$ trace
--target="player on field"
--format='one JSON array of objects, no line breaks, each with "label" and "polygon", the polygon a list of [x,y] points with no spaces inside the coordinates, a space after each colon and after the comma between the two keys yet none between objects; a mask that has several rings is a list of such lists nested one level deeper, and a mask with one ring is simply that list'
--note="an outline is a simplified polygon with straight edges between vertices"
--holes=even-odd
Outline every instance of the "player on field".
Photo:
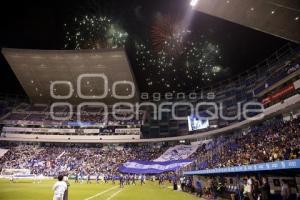
[{"label": "player on field", "polygon": [[97,174],[96,177],[96,183],[99,184],[99,174]]},{"label": "player on field", "polygon": [[136,185],[136,180],[135,182],[136,178],[135,175],[132,175],[131,179],[132,177],[132,186],[133,184]]},{"label": "player on field", "polygon": [[79,181],[78,182],[79,178],[79,174],[80,173],[76,172],[75,177],[75,183],[78,183]]},{"label": "player on field", "polygon": [[130,175],[126,175],[125,177],[126,183],[126,185],[130,185]]},{"label": "player on field", "polygon": [[164,179],[163,175],[161,175],[158,177],[159,181],[159,185],[163,185]]},{"label": "player on field", "polygon": [[92,183],[91,180],[91,175],[89,173],[87,176],[87,184],[91,184]]},{"label": "player on field", "polygon": [[108,183],[108,179],[106,173],[104,176],[104,183]]},{"label": "player on field", "polygon": [[115,185],[116,176],[114,175],[112,175],[112,184]]},{"label": "player on field", "polygon": [[15,179],[14,175],[11,175],[10,177],[10,181],[12,184],[15,180]]},{"label": "player on field", "polygon": [[121,174],[119,178],[120,184],[120,188],[123,188],[124,186],[124,178],[122,174]]},{"label": "player on field", "polygon": [[145,184],[145,175],[141,175],[141,185]]}]

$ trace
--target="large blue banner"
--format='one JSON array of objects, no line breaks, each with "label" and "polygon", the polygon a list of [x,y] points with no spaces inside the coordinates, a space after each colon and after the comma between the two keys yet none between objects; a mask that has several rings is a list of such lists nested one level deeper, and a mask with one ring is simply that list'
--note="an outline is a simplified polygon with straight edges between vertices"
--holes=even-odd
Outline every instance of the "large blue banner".
[{"label": "large blue banner", "polygon": [[156,174],[170,171],[174,171],[178,169],[191,163],[193,161],[191,160],[183,160],[165,161],[161,162],[155,161],[150,161],[132,160],[134,161],[129,161],[123,164],[119,167],[119,171],[123,173],[143,174]]},{"label": "large blue banner", "polygon": [[265,163],[246,165],[232,167],[220,168],[202,170],[194,171],[184,172],[185,175],[202,175],[213,174],[232,173],[252,172],[263,171],[279,170],[296,169],[300,169],[300,159],[296,159],[292,160],[288,160],[278,161]]}]

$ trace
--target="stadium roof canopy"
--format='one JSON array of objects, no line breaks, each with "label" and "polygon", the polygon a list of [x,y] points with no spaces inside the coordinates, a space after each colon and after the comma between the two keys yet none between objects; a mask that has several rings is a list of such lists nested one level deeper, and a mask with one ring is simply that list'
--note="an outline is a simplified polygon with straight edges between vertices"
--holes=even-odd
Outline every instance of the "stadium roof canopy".
[{"label": "stadium roof canopy", "polygon": [[[28,96],[33,103],[68,102],[74,104],[85,102],[102,102],[110,105],[121,100],[112,96],[113,89],[112,87],[115,82],[115,94],[131,98],[122,100],[128,102],[137,102],[139,96],[137,87],[132,70],[129,63],[124,49],[104,50],[39,50],[17,49],[11,49],[3,48],[2,52],[15,74]],[[81,94],[79,94],[77,82],[82,74],[83,76],[80,82],[80,88]],[[107,95],[102,99],[96,99],[105,93],[105,88],[107,88]],[[55,96],[51,95],[50,90],[51,84],[54,87],[52,91]],[[107,77],[107,87],[105,87],[105,79],[103,75]],[[65,99],[58,99],[61,97],[66,97],[71,94],[69,98]],[[130,81],[133,85],[129,83],[123,81]],[[132,90],[134,85],[134,95]],[[83,96],[88,96],[88,99]]]},{"label": "stadium roof canopy", "polygon": [[198,0],[194,8],[195,9],[201,12],[224,19],[253,29],[277,36],[295,42],[300,43],[300,1],[296,0],[227,0]]}]

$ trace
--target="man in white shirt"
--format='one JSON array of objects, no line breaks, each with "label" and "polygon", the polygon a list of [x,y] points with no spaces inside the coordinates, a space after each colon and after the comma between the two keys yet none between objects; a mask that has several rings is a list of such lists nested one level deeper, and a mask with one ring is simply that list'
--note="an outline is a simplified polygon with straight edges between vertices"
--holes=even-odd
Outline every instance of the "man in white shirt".
[{"label": "man in white shirt", "polygon": [[61,175],[58,176],[58,181],[54,184],[53,188],[54,192],[53,200],[63,200],[64,194],[67,188],[67,185],[65,181],[63,181],[63,176]]},{"label": "man in white shirt", "polygon": [[253,182],[251,178],[249,177],[247,177],[247,181],[245,189],[246,193],[246,195],[250,200],[254,200],[253,193],[252,194],[253,190]]}]

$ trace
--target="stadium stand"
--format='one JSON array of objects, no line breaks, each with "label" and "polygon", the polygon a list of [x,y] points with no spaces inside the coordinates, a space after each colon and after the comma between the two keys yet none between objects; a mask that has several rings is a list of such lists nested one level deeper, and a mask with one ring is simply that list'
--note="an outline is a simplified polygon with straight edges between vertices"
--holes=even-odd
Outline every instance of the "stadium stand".
[{"label": "stadium stand", "polygon": [[[41,200],[45,199],[62,200],[113,200],[188,200],[300,200],[300,0],[251,0],[237,1],[233,0],[123,1],[93,1],[23,2],[6,1],[3,5],[3,22],[0,39],[0,200]],[[26,98],[19,95],[1,93],[6,91],[26,94]],[[267,58],[262,57],[274,50],[278,49]]]},{"label": "stadium stand", "polygon": [[199,148],[197,156],[193,165],[194,168],[189,170],[195,170],[226,167],[237,166],[261,163],[283,160],[288,160],[300,158],[300,120],[298,118],[290,121],[284,122],[281,120],[275,119],[264,124],[254,126],[246,132],[224,138],[223,137],[214,139],[211,141],[202,145]]},{"label": "stadium stand", "polygon": [[138,159],[143,160],[152,160],[156,158],[166,150],[168,146],[154,147],[151,145],[145,145],[141,146],[137,145],[128,145],[112,147],[86,147],[83,145],[70,145],[70,147],[63,147],[63,145],[58,146],[53,144],[52,145],[40,147],[29,145],[19,145],[11,148],[1,159],[1,167],[5,169],[30,169],[32,174],[42,174],[46,176],[55,176],[61,173],[74,174],[79,172],[83,175],[89,175],[87,174],[95,175],[99,174],[104,175],[112,175],[118,174],[118,166],[128,160],[134,160]]},{"label": "stadium stand", "polygon": [[[162,120],[156,120],[152,117],[154,114],[152,110],[148,110],[148,117],[145,121],[142,130],[145,138],[158,137],[177,136],[202,132],[206,132],[215,128],[221,128],[244,120],[243,117],[239,118],[235,118],[238,112],[238,107],[237,102],[239,102],[243,105],[248,102],[262,102],[265,108],[272,106],[281,101],[298,93],[298,86],[289,88],[288,91],[285,87],[296,82],[299,78],[299,61],[300,54],[298,47],[293,47],[289,45],[285,45],[266,59],[262,61],[245,72],[237,76],[227,80],[222,81],[204,88],[198,91],[189,91],[191,92],[195,92],[196,99],[189,99],[188,95],[175,99],[174,101],[178,101],[187,100],[194,104],[203,101],[212,101],[211,99],[208,99],[209,94],[214,94],[213,101],[217,103],[222,104],[222,111],[225,116],[234,117],[230,120],[225,120],[219,119],[209,121],[209,127],[200,130],[192,131],[188,131],[188,124],[187,120],[172,120],[170,113],[163,113],[163,117]],[[178,109],[178,116],[188,116],[190,112],[188,105],[187,107]],[[203,108],[203,112],[211,108]],[[160,102],[165,101],[163,98]]]},{"label": "stadium stand", "polygon": [[[188,120],[173,120],[170,113],[164,112],[161,120],[153,120],[153,112],[147,108],[139,113],[138,119],[126,120],[125,117],[134,113],[128,112],[118,113],[123,119],[117,120],[113,118],[113,113],[109,111],[107,122],[104,118],[104,113],[103,109],[91,106],[83,107],[81,114],[81,119],[79,123],[76,114],[72,113],[68,120],[63,118],[69,115],[67,107],[57,107],[54,111],[55,115],[61,119],[52,119],[50,106],[46,104],[33,104],[19,103],[15,105],[1,119],[2,128],[0,142],[3,147],[9,149],[0,159],[2,173],[8,173],[20,170],[30,174],[49,176],[56,176],[61,173],[67,174],[73,177],[79,176],[84,177],[95,176],[109,177],[118,176],[122,174],[161,174],[157,178],[168,179],[170,171],[181,177],[182,189],[191,192],[197,190],[196,183],[199,178],[199,170],[221,170],[232,167],[249,166],[259,164],[264,165],[279,161],[283,163],[300,158],[300,111],[299,107],[300,99],[299,90],[300,86],[299,51],[287,46],[280,50],[281,54],[276,53],[277,56],[268,59],[248,72],[239,76],[235,79],[229,80],[209,88],[202,88],[197,99],[187,99],[194,105],[201,100],[201,95],[211,92],[215,94],[214,101],[223,105],[222,112],[233,120],[209,120],[209,126],[199,130],[189,130]],[[222,193],[225,197],[231,194],[241,196],[240,179],[229,175],[221,178],[217,175],[211,173],[209,178],[200,173],[202,182],[206,184],[200,193],[209,199],[217,188],[223,187]],[[256,120],[244,118],[238,115],[238,101],[243,105],[249,102],[261,102],[264,106],[264,111],[256,113],[251,113],[251,117],[264,116]],[[190,109],[181,107],[176,109],[176,113],[181,116],[189,117]],[[184,148],[183,152],[178,151],[183,144],[193,147],[193,152],[182,158],[189,151]],[[211,108],[201,108],[201,112],[204,117]],[[234,180],[229,184],[224,184],[222,178]],[[278,191],[278,187],[273,186],[274,191]],[[149,166],[155,166],[150,171]],[[289,171],[286,176],[290,179]]]}]

